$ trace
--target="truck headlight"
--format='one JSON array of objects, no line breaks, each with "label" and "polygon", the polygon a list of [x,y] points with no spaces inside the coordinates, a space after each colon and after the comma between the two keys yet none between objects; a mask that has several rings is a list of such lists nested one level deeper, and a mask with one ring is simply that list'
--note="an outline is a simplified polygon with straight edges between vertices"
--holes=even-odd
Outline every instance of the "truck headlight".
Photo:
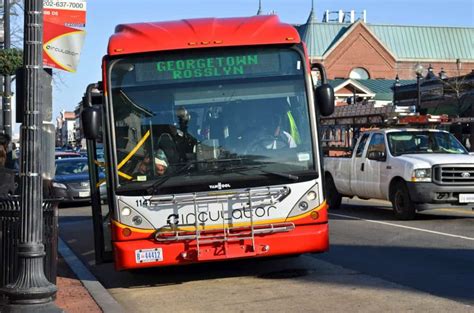
[{"label": "truck headlight", "polygon": [[412,182],[431,182],[431,169],[429,168],[425,168],[427,169],[416,169],[413,171],[412,178]]}]

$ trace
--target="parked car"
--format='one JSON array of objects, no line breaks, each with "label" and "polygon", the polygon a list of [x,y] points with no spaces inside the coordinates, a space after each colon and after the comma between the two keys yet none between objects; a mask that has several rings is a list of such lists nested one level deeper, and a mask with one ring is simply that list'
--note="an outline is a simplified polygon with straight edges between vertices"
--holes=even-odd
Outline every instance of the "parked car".
[{"label": "parked car", "polygon": [[422,129],[382,129],[362,133],[350,157],[326,157],[324,161],[327,197],[330,208],[337,208],[341,203],[341,198],[356,196],[363,199],[379,199],[391,201],[395,215],[398,219],[412,219],[418,211],[441,208],[449,208],[464,209],[470,212],[474,209],[474,156],[469,154],[457,139],[451,134],[445,131]]},{"label": "parked car", "polygon": [[[55,176],[52,183],[52,191],[54,197],[64,198],[65,201],[86,201],[90,200],[90,188],[88,166],[88,159],[81,157],[58,159],[56,161],[56,169]],[[99,178],[101,179],[105,177],[104,173],[100,171]]]},{"label": "parked car", "polygon": [[55,159],[57,160],[59,159],[74,158],[82,157],[80,153],[74,152],[56,151],[55,154]]}]

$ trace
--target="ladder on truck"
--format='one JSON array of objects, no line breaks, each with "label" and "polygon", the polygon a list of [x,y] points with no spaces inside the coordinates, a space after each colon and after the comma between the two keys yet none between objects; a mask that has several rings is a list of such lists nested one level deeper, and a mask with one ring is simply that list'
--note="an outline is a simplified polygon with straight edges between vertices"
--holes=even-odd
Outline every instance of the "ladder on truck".
[{"label": "ladder on truck", "polygon": [[409,107],[398,107],[393,105],[377,106],[372,103],[367,104],[363,104],[339,106],[335,108],[335,112],[331,115],[327,117],[321,117],[323,150],[326,156],[333,155],[342,156],[351,154],[353,148],[361,131],[372,129],[400,127],[435,128],[445,128],[454,123],[459,123],[474,122],[474,117],[464,118],[451,118],[446,115],[422,115],[411,111]]}]

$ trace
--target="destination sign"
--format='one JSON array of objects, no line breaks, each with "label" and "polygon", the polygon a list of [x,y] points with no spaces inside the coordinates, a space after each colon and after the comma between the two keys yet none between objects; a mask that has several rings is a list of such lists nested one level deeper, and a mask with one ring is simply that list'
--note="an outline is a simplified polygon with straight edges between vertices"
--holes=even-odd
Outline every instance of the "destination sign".
[{"label": "destination sign", "polygon": [[[135,82],[148,82],[163,83],[212,80],[219,79],[226,79],[245,78],[300,74],[301,69],[299,57],[294,51],[288,51],[247,49],[247,51],[243,49],[239,51],[227,51],[224,53],[192,53],[165,55],[132,59],[123,59],[114,66],[117,70],[116,75],[126,75],[133,74]],[[119,68],[133,68],[134,70],[130,72],[119,72]]]},{"label": "destination sign", "polygon": [[161,61],[156,63],[156,68],[158,72],[167,75],[174,80],[207,77],[232,76],[244,75],[247,73],[253,73],[254,67],[258,67],[259,63],[259,55],[255,54],[244,55],[221,57],[214,57],[195,59]]},{"label": "destination sign", "polygon": [[177,52],[163,52],[144,55],[137,55],[125,56],[113,64],[111,70],[111,79],[122,84],[164,84],[198,82],[217,80],[226,80],[301,75],[304,69],[304,64],[297,52],[289,49],[269,48],[256,48],[205,50],[200,51],[196,50]]}]

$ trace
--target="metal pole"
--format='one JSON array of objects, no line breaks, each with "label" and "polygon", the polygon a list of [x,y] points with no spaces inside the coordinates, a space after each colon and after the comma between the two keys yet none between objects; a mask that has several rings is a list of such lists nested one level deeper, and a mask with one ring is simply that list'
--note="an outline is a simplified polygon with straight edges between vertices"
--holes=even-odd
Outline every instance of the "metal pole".
[{"label": "metal pole", "polygon": [[23,59],[24,65],[24,115],[21,131],[20,185],[21,189],[20,203],[21,207],[21,217],[20,240],[17,247],[18,254],[19,272],[15,282],[7,286],[4,290],[9,299],[4,312],[63,312],[53,303],[53,297],[57,291],[56,286],[50,283],[45,276],[43,264],[45,253],[43,242],[43,213],[42,209],[43,195],[43,188],[41,160],[42,112],[51,108],[44,108],[42,101],[40,81],[43,70],[42,60],[43,54],[42,46],[43,42],[43,0],[25,0],[24,35],[24,55]]},{"label": "metal pole", "polygon": [[417,99],[416,112],[419,112],[421,107],[421,102],[420,79],[421,75],[418,73],[416,74],[417,78]]},{"label": "metal pole", "polygon": [[[470,145],[470,151],[473,152],[474,152],[474,121],[472,120],[470,122],[470,137],[469,141]],[[474,119],[474,103],[471,103],[471,112],[470,116],[472,118],[470,119]]]},{"label": "metal pole", "polygon": [[[5,75],[4,80],[4,91],[2,99],[3,109],[3,124],[5,133],[11,136],[12,135],[11,114],[11,75]],[[10,49],[11,42],[10,37],[10,0],[4,0],[4,49]]]}]

